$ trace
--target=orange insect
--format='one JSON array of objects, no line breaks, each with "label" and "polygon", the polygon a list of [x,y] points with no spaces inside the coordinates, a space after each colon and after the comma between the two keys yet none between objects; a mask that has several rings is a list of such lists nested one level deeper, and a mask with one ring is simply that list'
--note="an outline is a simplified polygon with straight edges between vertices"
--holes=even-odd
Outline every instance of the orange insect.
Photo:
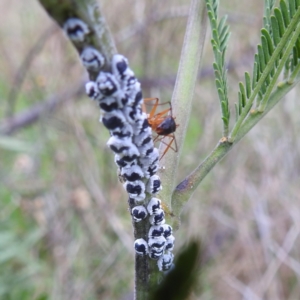
[{"label": "orange insect", "polygon": [[[171,149],[176,152],[178,152],[176,139],[174,133],[179,125],[175,121],[175,117],[173,117],[172,110],[171,102],[168,102],[159,104],[159,98],[145,98],[144,101],[145,105],[148,102],[155,100],[153,107],[148,115],[148,122],[152,130],[158,135],[154,138],[154,142],[159,141],[163,142],[167,146],[162,155],[160,159],[161,160],[170,148]],[[169,108],[157,113],[156,112],[158,105],[163,105],[165,104],[169,104]],[[162,140],[166,137],[170,138],[169,142],[165,142]],[[174,148],[172,145],[174,141]]]}]

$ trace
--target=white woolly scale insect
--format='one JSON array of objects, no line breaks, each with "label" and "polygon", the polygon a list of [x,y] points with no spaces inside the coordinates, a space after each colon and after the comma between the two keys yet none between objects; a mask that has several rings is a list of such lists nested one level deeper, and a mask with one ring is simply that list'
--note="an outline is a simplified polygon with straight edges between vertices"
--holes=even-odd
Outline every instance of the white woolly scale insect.
[{"label": "white woolly scale insect", "polygon": [[119,99],[116,97],[115,97],[110,96],[106,97],[99,99],[99,105],[102,111],[106,112],[110,112],[120,109],[118,108],[122,108],[122,106],[120,103]]},{"label": "white woolly scale insect", "polygon": [[110,134],[115,136],[119,138],[120,139],[132,138],[133,134],[132,126],[131,126],[128,124],[124,124],[123,127],[117,128],[113,130],[110,130]]},{"label": "white woolly scale insect", "polygon": [[118,54],[117,54],[113,56],[112,61],[112,71],[116,78],[118,78],[119,82],[123,82],[124,78],[128,76],[134,76],[134,74],[132,70],[128,67],[128,62],[127,58],[122,55]]},{"label": "white woolly scale insect", "polygon": [[80,56],[80,57],[85,68],[90,71],[97,72],[103,67],[105,63],[105,59],[104,57],[99,51],[92,47],[86,47],[82,52]]},{"label": "white woolly scale insect", "polygon": [[155,175],[151,176],[148,182],[146,187],[146,191],[151,194],[157,194],[162,188],[160,179],[158,175]]},{"label": "white woolly scale insect", "polygon": [[136,201],[140,202],[144,200],[146,196],[145,193],[145,186],[144,182],[140,180],[135,180],[137,181],[131,182],[128,181],[123,184],[124,187],[128,193],[130,198],[134,199]]},{"label": "white woolly scale insect", "polygon": [[170,236],[166,238],[165,251],[173,251],[174,248],[175,238],[173,235],[170,235]]},{"label": "white woolly scale insect", "polygon": [[164,250],[166,243],[166,239],[162,236],[154,238],[149,238],[148,243],[148,247],[149,245],[150,250],[154,250],[158,252],[160,252]]},{"label": "white woolly scale insect", "polygon": [[123,110],[125,117],[130,124],[135,124],[140,118],[142,114],[142,111],[140,107],[134,106],[125,106]]},{"label": "white woolly scale insect", "polygon": [[160,251],[153,250],[149,250],[149,257],[152,259],[157,260],[162,256],[164,252],[162,251],[158,252]]},{"label": "white woolly scale insect", "polygon": [[156,214],[157,213],[160,208],[161,210],[161,200],[157,198],[153,197],[153,199],[152,197],[147,205],[147,210],[150,215]]},{"label": "white woolly scale insect", "polygon": [[126,93],[133,99],[134,99],[137,92],[141,90],[141,85],[138,81],[135,76],[127,76],[123,81],[123,88],[125,92]]},{"label": "white woolly scale insect", "polygon": [[152,165],[157,163],[158,166],[159,156],[159,152],[157,148],[153,148],[153,151],[148,154],[148,156],[142,157],[140,158],[140,162],[144,169],[148,169],[148,167]]},{"label": "white woolly scale insect", "polygon": [[140,205],[139,206],[135,206],[132,210],[131,212],[132,214],[133,219],[135,222],[139,222],[146,218],[148,214],[146,208],[144,206]]},{"label": "white woolly scale insect", "polygon": [[96,83],[92,81],[88,82],[85,85],[86,94],[93,100],[100,100],[101,96],[100,92],[99,91]]},{"label": "white woolly scale insect", "polygon": [[75,42],[83,42],[85,38],[85,37],[90,31],[88,25],[81,20],[77,18],[70,18],[64,23],[63,28],[65,32],[70,39]]},{"label": "white woolly scale insect", "polygon": [[150,142],[143,145],[139,147],[138,147],[140,154],[141,157],[144,157],[150,155],[153,151],[154,147],[153,149],[153,140],[150,141]]},{"label": "white woolly scale insect", "polygon": [[156,213],[156,214],[151,215],[149,219],[150,224],[153,225],[161,225],[165,223],[165,214],[163,210],[164,209],[158,209]]},{"label": "white woolly scale insect", "polygon": [[164,225],[160,225],[162,226],[164,231],[163,234],[166,239],[170,236],[171,236],[173,231],[171,226],[167,224],[162,224]]},{"label": "white woolly scale insect", "polygon": [[171,253],[165,253],[158,259],[157,264],[160,272],[161,271],[168,271],[172,266],[174,258],[174,255]]},{"label": "white woolly scale insect", "polygon": [[[148,165],[143,165],[142,168],[145,174],[145,177],[149,178],[150,177],[154,175],[155,175],[159,168],[158,161],[154,161],[152,164]],[[142,156],[141,159],[143,158]],[[148,155],[150,155],[149,153]]]},{"label": "white woolly scale insect", "polygon": [[104,114],[100,120],[108,130],[115,130],[119,128],[121,128],[126,124],[126,120],[124,115],[121,110],[114,110],[110,112]]},{"label": "white woolly scale insect", "polygon": [[134,247],[137,254],[140,255],[145,255],[149,253],[148,244],[144,239],[140,238],[141,239],[136,239],[134,243]]},{"label": "white woolly scale insect", "polygon": [[123,90],[126,96],[126,105],[136,107],[140,107],[143,101],[142,93],[140,84],[141,83],[137,82],[133,85],[129,87],[131,88],[123,89]]},{"label": "white woolly scale insect", "polygon": [[145,131],[148,131],[150,128],[150,133],[152,132],[151,128],[148,122],[147,115],[147,114],[143,112],[140,116],[139,120],[138,120],[133,124],[133,128],[135,135],[137,135]]},{"label": "white woolly scale insect", "polygon": [[138,155],[139,153],[137,148],[136,147],[129,138],[125,139],[121,139],[115,136],[111,136],[107,143],[107,144],[112,151],[121,156],[129,156]]},{"label": "white woolly scale insect", "polygon": [[155,226],[151,226],[149,230],[148,237],[151,238],[156,238],[160,237],[164,235],[164,229],[163,225],[153,225]]},{"label": "white woolly scale insect", "polygon": [[133,181],[140,180],[144,177],[144,174],[140,166],[138,165],[129,165],[131,166],[126,166],[122,168],[121,173],[121,174],[125,179],[125,180],[129,181]]},{"label": "white woolly scale insect", "polygon": [[124,156],[122,157],[118,155],[115,155],[115,162],[120,168],[124,168],[131,167],[138,164],[137,157],[136,155],[130,156]]},{"label": "white woolly scale insect", "polygon": [[110,73],[106,72],[100,72],[96,80],[97,85],[100,92],[101,93],[105,96],[113,96],[117,97],[122,98],[122,91],[120,86],[115,76]]},{"label": "white woolly scale insect", "polygon": [[152,136],[153,135],[149,134],[148,130],[136,135],[134,135],[133,140],[133,141],[138,147],[142,147],[149,144],[149,147],[154,147]]},{"label": "white woolly scale insect", "polygon": [[132,106],[141,106],[141,105],[143,102],[143,97],[141,89],[141,86],[140,85],[136,85],[134,88],[134,90],[130,91],[130,97],[134,98],[134,102],[133,100]]}]

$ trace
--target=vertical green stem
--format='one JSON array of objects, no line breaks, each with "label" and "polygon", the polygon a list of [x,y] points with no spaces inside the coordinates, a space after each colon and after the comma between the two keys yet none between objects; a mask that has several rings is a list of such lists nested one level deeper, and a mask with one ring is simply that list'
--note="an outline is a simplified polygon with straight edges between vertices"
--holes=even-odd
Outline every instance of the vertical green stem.
[{"label": "vertical green stem", "polygon": [[171,208],[171,196],[174,189],[180,154],[181,153],[190,115],[192,102],[194,93],[194,89],[197,78],[205,39],[207,19],[205,1],[197,0],[192,0],[191,2],[187,26],[179,67],[178,73],[172,99],[173,113],[176,118],[176,122],[179,126],[175,133],[179,152],[169,151],[161,162],[162,168],[159,175],[163,184],[163,189],[160,194],[162,200]]}]

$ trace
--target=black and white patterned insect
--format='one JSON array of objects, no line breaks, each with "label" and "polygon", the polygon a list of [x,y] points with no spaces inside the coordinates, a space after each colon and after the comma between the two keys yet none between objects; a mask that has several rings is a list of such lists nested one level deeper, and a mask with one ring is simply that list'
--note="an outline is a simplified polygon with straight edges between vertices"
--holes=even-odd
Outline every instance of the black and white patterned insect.
[{"label": "black and white patterned insect", "polygon": [[171,253],[165,253],[167,254],[163,254],[158,260],[157,264],[160,271],[168,271],[172,266],[174,258],[174,255]]},{"label": "black and white patterned insect", "polygon": [[153,150],[148,156],[142,157],[140,158],[140,162],[144,168],[148,169],[148,167],[155,164],[156,165],[158,165],[159,157],[159,152],[157,148],[153,148]]},{"label": "black and white patterned insect", "polygon": [[110,130],[110,134],[115,136],[119,138],[120,139],[132,138],[133,134],[132,126],[131,126],[128,124],[124,124],[123,126],[119,128],[119,127],[113,130]]},{"label": "black and white patterned insect", "polygon": [[148,237],[151,238],[157,238],[163,236],[164,232],[164,230],[163,225],[153,225],[155,226],[151,226],[149,230]]},{"label": "black and white patterned insect", "polygon": [[147,206],[147,209],[150,215],[156,214],[157,213],[160,208],[161,210],[161,200],[157,198],[153,197],[149,202]]},{"label": "black and white patterned insect", "polygon": [[148,145],[153,148],[154,146],[152,136],[152,134],[147,132],[142,132],[141,134],[137,135],[135,135],[133,140],[134,142],[139,148],[144,146]]},{"label": "black and white patterned insect", "polygon": [[149,253],[148,245],[146,241],[144,239],[140,238],[140,239],[135,240],[134,245],[135,250],[138,255],[145,255]]},{"label": "black and white patterned insect", "polygon": [[125,114],[126,119],[130,124],[134,124],[139,120],[141,115],[142,115],[142,111],[140,107],[132,106],[125,106],[123,110],[124,116]]},{"label": "black and white patterned insect", "polygon": [[70,39],[75,42],[83,42],[85,38],[85,37],[90,31],[88,25],[81,20],[77,18],[70,18],[64,23],[63,28],[65,32]]},{"label": "black and white patterned insect", "polygon": [[132,104],[134,103],[136,92],[137,94],[140,90],[141,92],[141,85],[137,80],[135,76],[126,76],[123,81],[123,86],[125,93],[127,93],[129,95]]},{"label": "black and white patterned insect", "polygon": [[121,139],[115,136],[111,136],[107,143],[107,144],[110,148],[112,151],[121,156],[128,156],[137,155],[139,154],[138,150],[134,144],[132,143],[131,139]]},{"label": "black and white patterned insect", "polygon": [[116,78],[121,82],[127,77],[134,76],[134,74],[132,70],[128,67],[128,60],[123,55],[117,54],[113,56],[112,61],[112,71]]},{"label": "black and white patterned insect", "polygon": [[122,176],[128,181],[132,181],[141,180],[144,176],[144,174],[140,166],[138,165],[135,165],[131,166],[122,168],[121,173]]},{"label": "black and white patterned insect", "polygon": [[101,96],[96,83],[92,81],[88,82],[85,85],[86,94],[92,99],[95,100],[100,100]]},{"label": "black and white patterned insect", "polygon": [[165,218],[164,220],[165,214],[163,210],[164,209],[158,209],[160,210],[157,210],[156,214],[151,215],[149,219],[150,224],[153,225],[161,225],[165,223]]},{"label": "black and white patterned insect", "polygon": [[147,117],[147,114],[143,112],[141,115],[139,120],[133,124],[133,128],[135,135],[137,135],[147,130],[148,130],[152,131],[150,126],[149,125]]},{"label": "black and white patterned insect", "polygon": [[126,190],[131,198],[132,198],[136,201],[138,201],[140,202],[144,200],[146,196],[145,193],[145,186],[142,180],[137,180],[133,182],[127,182],[123,185]]},{"label": "black and white patterned insect", "polygon": [[105,63],[105,59],[104,57],[99,51],[92,47],[86,47],[82,52],[80,56],[80,57],[85,68],[89,71],[97,72],[101,70]]},{"label": "black and white patterned insect", "polygon": [[150,155],[153,151],[154,147],[153,149],[153,142],[150,142],[140,147],[138,147],[140,154],[141,157],[144,157]]},{"label": "black and white patterned insect", "polygon": [[131,105],[135,106],[139,106],[141,105],[143,101],[143,97],[141,89],[138,90],[138,87],[136,87],[137,91],[135,95],[133,104]]},{"label": "black and white patterned insect", "polygon": [[164,252],[163,251],[159,252],[154,250],[149,250],[149,257],[152,259],[157,260],[162,256]]},{"label": "black and white patterned insect", "polygon": [[100,120],[108,130],[114,130],[118,128],[122,128],[126,122],[124,115],[121,110],[114,110],[112,111],[107,113],[103,115],[103,116]]},{"label": "black and white patterned insect", "polygon": [[160,179],[158,175],[155,175],[151,176],[148,182],[146,187],[146,191],[151,194],[157,194],[162,188]]},{"label": "black and white patterned insect", "polygon": [[122,98],[122,91],[120,86],[118,82],[114,76],[110,73],[106,72],[100,72],[96,80],[97,85],[100,92],[101,93],[105,96],[113,96],[117,97]]},{"label": "black and white patterned insect", "polygon": [[156,162],[152,163],[153,164],[146,166],[148,165],[142,166],[142,168],[145,174],[145,177],[149,178],[150,177],[154,175],[158,171],[159,167],[158,162]]},{"label": "black and white patterned insect", "polygon": [[165,250],[166,251],[173,251],[174,248],[175,238],[173,235],[171,235],[166,239]]},{"label": "black and white patterned insect", "polygon": [[166,239],[162,236],[158,236],[160,237],[153,238],[149,238],[148,243],[148,245],[151,250],[156,250],[154,251],[160,252],[164,250],[166,243]]},{"label": "black and white patterned insect", "polygon": [[122,107],[120,104],[119,99],[115,97],[109,96],[111,97],[107,96],[109,97],[104,97],[100,99],[99,100],[99,105],[102,111],[107,112],[111,112],[117,110]]},{"label": "black and white patterned insect", "polygon": [[132,210],[132,215],[133,219],[135,222],[139,222],[146,218],[148,214],[146,208],[144,206],[140,205],[141,206],[135,206]]},{"label": "black and white patterned insect", "polygon": [[138,156],[124,156],[122,157],[118,155],[115,155],[115,163],[121,168],[129,167],[138,164],[137,157]]},{"label": "black and white patterned insect", "polygon": [[171,226],[167,224],[164,224],[160,226],[164,227],[163,228],[164,232],[163,234],[166,239],[170,236],[172,235],[172,228]]}]

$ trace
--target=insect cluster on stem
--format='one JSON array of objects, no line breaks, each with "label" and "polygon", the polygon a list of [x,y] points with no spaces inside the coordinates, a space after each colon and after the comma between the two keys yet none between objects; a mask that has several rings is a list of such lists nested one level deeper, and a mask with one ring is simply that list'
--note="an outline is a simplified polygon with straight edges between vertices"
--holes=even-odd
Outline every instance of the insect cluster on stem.
[{"label": "insect cluster on stem", "polygon": [[122,55],[114,55],[111,62],[111,72],[102,71],[105,61],[104,57],[98,50],[87,44],[85,38],[91,31],[88,26],[82,20],[75,18],[70,18],[65,23],[63,27],[69,38],[76,43],[82,43],[83,48],[80,54],[81,61],[87,70],[98,74],[95,81],[91,81],[86,84],[86,92],[89,97],[97,102],[101,111],[100,120],[109,131],[111,136],[106,144],[115,154],[115,159],[123,185],[129,196],[130,202],[134,204],[131,210],[133,222],[140,222],[145,221],[151,224],[148,236],[142,236],[136,239],[134,243],[135,252],[139,255],[147,255],[151,258],[157,260],[157,264],[160,271],[167,271],[172,266],[174,257],[172,253],[175,238],[172,234],[172,229],[170,225],[165,224],[165,214],[162,208],[160,199],[155,197],[162,188],[159,176],[155,174],[159,167],[159,151],[154,146],[151,127],[148,121],[148,116],[142,109],[143,100],[141,86],[128,65],[128,60]]}]

